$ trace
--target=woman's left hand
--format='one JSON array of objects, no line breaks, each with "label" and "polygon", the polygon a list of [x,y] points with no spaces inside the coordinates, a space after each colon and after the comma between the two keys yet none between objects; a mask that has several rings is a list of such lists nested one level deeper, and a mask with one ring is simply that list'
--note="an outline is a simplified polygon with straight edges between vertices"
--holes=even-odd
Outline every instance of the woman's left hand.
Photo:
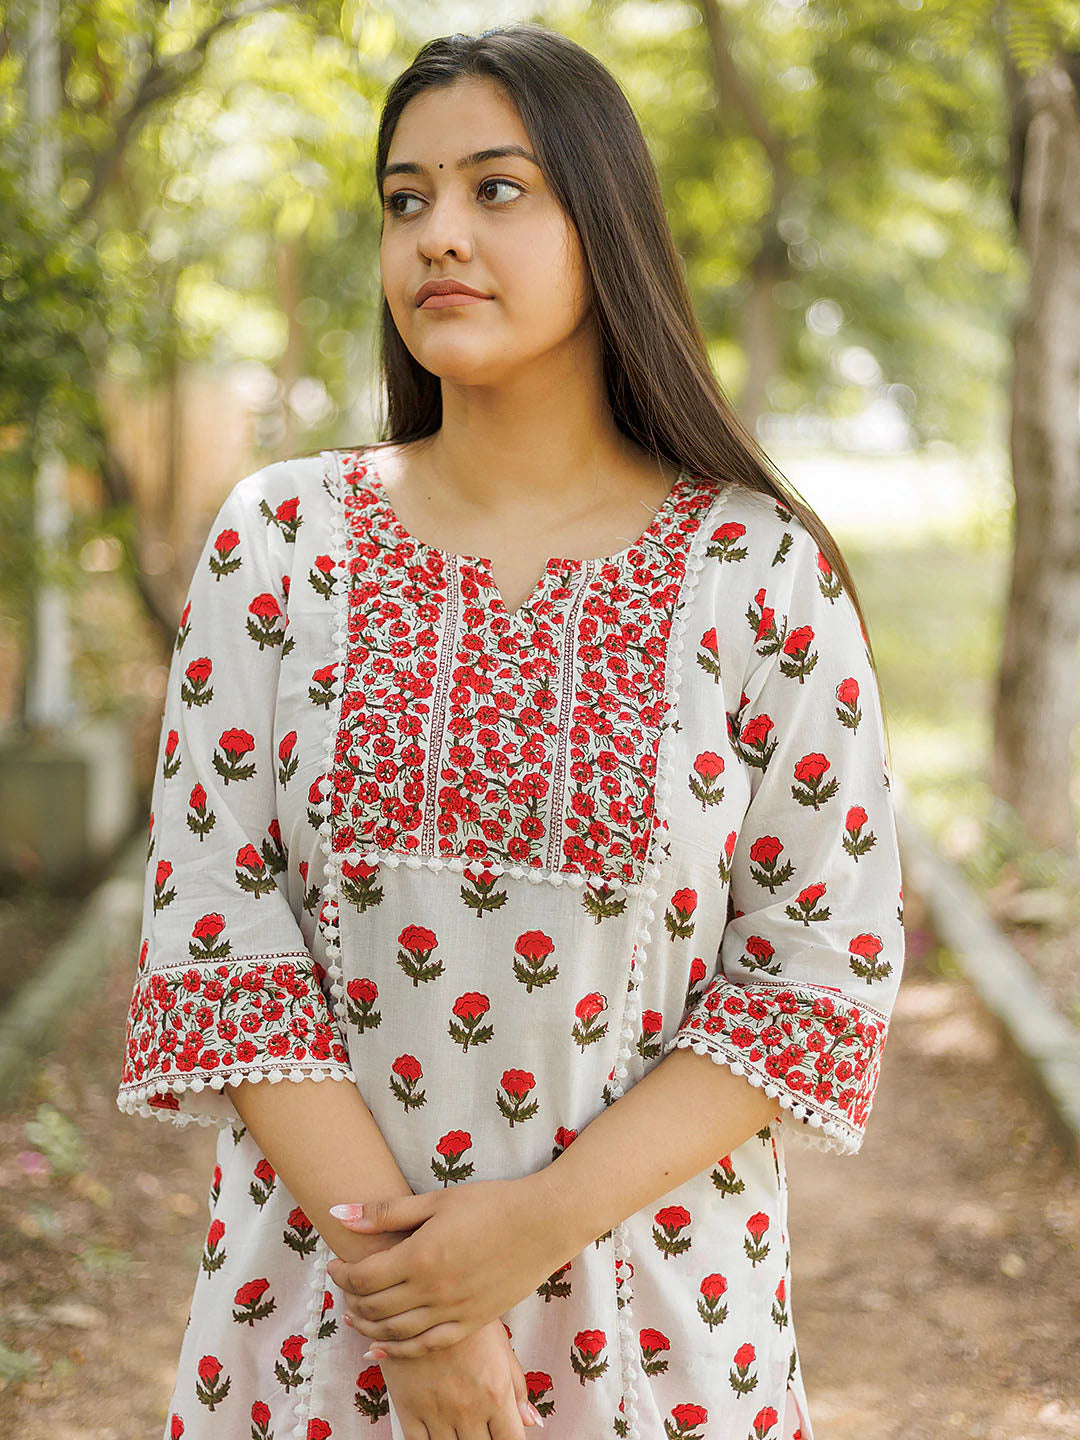
[{"label": "woman's left hand", "polygon": [[576,1252],[559,1211],[537,1174],[515,1180],[460,1183],[444,1189],[366,1203],[363,1219],[351,1219],[340,1211],[334,1217],[357,1234],[412,1230],[406,1238],[355,1263],[333,1258],[327,1272],[343,1292],[350,1322],[390,1358],[415,1356],[455,1344],[527,1297]]}]

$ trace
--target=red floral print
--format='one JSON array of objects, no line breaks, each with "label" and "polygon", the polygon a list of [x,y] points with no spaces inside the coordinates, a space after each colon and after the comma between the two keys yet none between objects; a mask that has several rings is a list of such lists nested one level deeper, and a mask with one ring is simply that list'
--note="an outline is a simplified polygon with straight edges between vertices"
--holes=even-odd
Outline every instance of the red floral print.
[{"label": "red floral print", "polygon": [[[232,1081],[342,1080],[357,1087],[414,1192],[532,1173],[552,1163],[676,1046],[689,1046],[780,1099],[779,1119],[593,1239],[501,1317],[549,1433],[641,1440],[813,1440],[795,1337],[783,1148],[789,1139],[853,1155],[870,1114],[903,957],[902,890],[878,695],[857,616],[809,532],[771,497],[684,475],[642,536],[606,560],[551,560],[519,611],[507,612],[486,557],[447,554],[401,528],[367,449],[272,464],[237,486],[219,513],[184,606],[169,677],[147,843],[144,907],[117,1103],[130,1113],[220,1127],[207,1220],[165,1433],[172,1440],[335,1440],[362,1430],[374,1440],[401,1440],[390,1389],[349,1325],[322,1235],[234,1110]],[[624,1166],[659,1138],[642,1133]]]},{"label": "red floral print", "polygon": [[[333,845],[347,855],[372,850],[415,856],[466,857],[469,861],[639,882],[655,826],[656,757],[670,703],[664,697],[673,618],[685,577],[685,553],[716,490],[682,477],[640,542],[617,561],[552,561],[544,582],[521,610],[525,632],[505,614],[486,561],[449,556],[412,538],[396,519],[370,456],[358,451],[343,460],[350,539],[349,646],[334,781],[340,804]],[[424,586],[425,603],[413,602],[418,584]]]}]

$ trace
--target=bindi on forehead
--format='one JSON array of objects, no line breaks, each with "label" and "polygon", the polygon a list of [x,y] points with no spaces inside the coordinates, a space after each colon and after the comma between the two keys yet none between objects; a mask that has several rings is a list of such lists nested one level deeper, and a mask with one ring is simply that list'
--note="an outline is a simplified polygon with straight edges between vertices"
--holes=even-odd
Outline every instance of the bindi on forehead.
[{"label": "bindi on forehead", "polygon": [[[505,144],[485,148],[461,157],[455,164],[455,168],[462,172],[504,157],[515,157],[526,160],[540,170],[539,161],[535,154],[525,146],[517,144]],[[380,184],[392,175],[399,174],[412,174],[421,175],[425,173],[425,167],[414,160],[389,163],[383,167],[380,177]],[[438,168],[445,168],[443,162],[439,162]]]}]

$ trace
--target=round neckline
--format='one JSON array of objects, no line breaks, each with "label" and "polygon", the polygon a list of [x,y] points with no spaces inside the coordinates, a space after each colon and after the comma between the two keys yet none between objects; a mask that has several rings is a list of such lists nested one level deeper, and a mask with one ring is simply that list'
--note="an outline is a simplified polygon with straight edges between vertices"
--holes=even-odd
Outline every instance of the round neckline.
[{"label": "round neckline", "polygon": [[[482,567],[490,573],[494,564],[490,557],[449,551],[424,541],[410,532],[397,515],[379,470],[374,450],[369,446],[356,451],[366,466],[366,479],[377,494],[389,525],[401,539],[410,543],[420,552],[439,556],[445,563],[455,565],[465,564]],[[621,562],[660,531],[685,490],[692,485],[689,474],[681,468],[673,485],[645,528],[636,539],[622,549],[609,555],[580,558],[550,557],[545,562],[545,574],[553,569],[578,568],[588,565],[599,566]]]}]

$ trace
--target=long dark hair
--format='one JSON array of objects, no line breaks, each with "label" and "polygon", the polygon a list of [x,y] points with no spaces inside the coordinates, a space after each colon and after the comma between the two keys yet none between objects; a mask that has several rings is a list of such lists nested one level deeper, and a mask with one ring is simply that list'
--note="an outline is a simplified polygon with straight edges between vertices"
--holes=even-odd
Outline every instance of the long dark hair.
[{"label": "long dark hair", "polygon": [[[835,538],[740,422],[710,366],[703,337],[670,230],[659,180],[638,121],[618,82],[598,59],[567,37],[536,23],[520,22],[470,35],[458,33],[428,41],[388,90],[379,121],[374,176],[381,206],[381,182],[390,144],[403,109],[418,93],[472,76],[494,80],[517,108],[549,187],[579,233],[602,350],[606,393],[616,425],[647,452],[695,475],[731,481],[770,496],[802,521],[854,603],[880,692],[880,680],[856,586]],[[442,423],[441,381],[416,361],[399,334],[384,295],[381,314],[380,361],[388,405],[379,433],[383,444],[406,443],[433,435]],[[633,307],[619,302],[627,292],[636,296]]]}]

